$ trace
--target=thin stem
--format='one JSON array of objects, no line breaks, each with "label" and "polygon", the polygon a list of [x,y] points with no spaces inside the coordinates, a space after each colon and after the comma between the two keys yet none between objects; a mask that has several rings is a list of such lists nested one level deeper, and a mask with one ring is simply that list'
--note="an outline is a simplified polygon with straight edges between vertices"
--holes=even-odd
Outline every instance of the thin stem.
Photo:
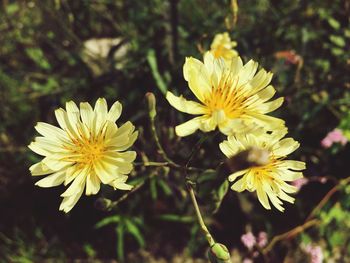
[{"label": "thin stem", "polygon": [[188,183],[187,185],[190,196],[196,212],[197,218],[201,228],[203,231],[205,235],[210,246],[210,247],[214,245],[215,243],[214,239],[213,238],[205,224],[200,211],[195,195],[194,191],[191,185]]},{"label": "thin stem", "polygon": [[130,191],[121,196],[120,198],[115,201],[112,202],[110,206],[110,209],[112,209],[116,207],[122,202],[126,199],[132,194],[139,190],[145,183],[146,180],[142,182],[137,185]]},{"label": "thin stem", "polygon": [[266,248],[262,250],[263,254],[265,255],[270,251],[271,251],[275,244],[278,242],[288,238],[291,238],[311,227],[319,224],[320,222],[321,221],[315,219],[313,220],[308,221],[302,225],[296,227],[282,234],[278,235],[275,236],[267,246]]},{"label": "thin stem", "polygon": [[155,118],[153,117],[150,118],[151,124],[151,129],[152,135],[155,140],[157,148],[158,148],[159,152],[164,159],[165,160],[170,164],[174,164],[176,163],[169,158],[164,150],[164,149],[161,144],[156,130],[155,123]]},{"label": "thin stem", "polygon": [[306,219],[305,221],[307,222],[308,221],[315,216],[318,211],[322,209],[322,207],[326,204],[333,194],[337,192],[340,188],[340,187],[349,183],[350,181],[350,177],[347,177],[347,178],[340,180],[338,184],[328,191],[327,193],[321,200],[317,205],[310,213]]},{"label": "thin stem", "polygon": [[134,163],[135,166],[142,166],[149,167],[153,166],[158,167],[168,167],[176,169],[189,171],[194,172],[202,172],[206,170],[200,168],[194,167],[185,167],[181,165],[174,162],[171,163],[167,162],[163,162],[145,161],[147,162],[138,163]]}]

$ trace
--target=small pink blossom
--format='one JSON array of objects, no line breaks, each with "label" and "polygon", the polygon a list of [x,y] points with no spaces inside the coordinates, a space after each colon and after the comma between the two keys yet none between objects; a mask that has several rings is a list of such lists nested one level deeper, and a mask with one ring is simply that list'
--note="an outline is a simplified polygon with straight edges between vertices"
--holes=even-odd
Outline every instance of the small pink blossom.
[{"label": "small pink blossom", "polygon": [[259,232],[257,240],[257,242],[259,246],[260,248],[261,246],[261,248],[266,246],[268,241],[268,237],[266,232]]},{"label": "small pink blossom", "polygon": [[339,143],[344,146],[348,141],[348,139],[343,135],[342,130],[338,129],[334,129],[334,130],[328,133],[325,138],[321,141],[321,145],[325,148],[329,148],[330,147],[335,143]]},{"label": "small pink blossom", "polygon": [[299,190],[306,184],[308,183],[308,179],[306,178],[300,178],[295,180],[291,183],[291,184],[297,188]]},{"label": "small pink blossom", "polygon": [[325,177],[321,177],[320,179],[320,183],[325,184],[326,183],[328,179]]},{"label": "small pink blossom", "polygon": [[245,258],[242,263],[253,263],[253,261],[251,259],[247,258]]},{"label": "small pink blossom", "polygon": [[256,239],[254,235],[253,236],[252,232],[249,232],[241,236],[241,240],[244,245],[250,250],[253,248],[256,243]]},{"label": "small pink blossom", "polygon": [[322,263],[323,261],[324,256],[323,255],[322,248],[319,246],[313,246],[309,244],[303,249],[310,255],[310,263]]}]

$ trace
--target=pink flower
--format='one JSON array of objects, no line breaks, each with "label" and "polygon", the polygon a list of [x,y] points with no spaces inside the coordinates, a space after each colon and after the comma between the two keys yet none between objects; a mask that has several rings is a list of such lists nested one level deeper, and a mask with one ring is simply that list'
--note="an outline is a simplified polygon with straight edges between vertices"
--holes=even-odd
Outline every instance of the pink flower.
[{"label": "pink flower", "polygon": [[343,135],[342,130],[338,129],[334,129],[334,130],[328,133],[325,138],[321,141],[321,145],[325,148],[329,148],[330,147],[335,143],[339,143],[344,146],[348,141],[348,139]]},{"label": "pink flower", "polygon": [[241,236],[241,240],[244,245],[250,250],[253,248],[256,243],[256,239],[254,235],[253,236],[252,232],[249,232]]},{"label": "pink flower", "polygon": [[304,185],[308,183],[308,179],[306,178],[301,178],[294,180],[291,184],[300,190]]},{"label": "pink flower", "polygon": [[326,136],[321,142],[321,144],[324,148],[328,148],[332,146],[333,142]]},{"label": "pink flower", "polygon": [[268,241],[268,237],[266,232],[259,232],[257,240],[258,246],[261,247],[261,248],[266,246]]},{"label": "pink flower", "polygon": [[310,256],[310,263],[322,263],[323,261],[323,254],[322,250],[320,246],[313,246],[310,244],[308,244],[304,249]]},{"label": "pink flower", "polygon": [[242,263],[253,263],[253,261],[251,259],[247,258],[245,258]]}]

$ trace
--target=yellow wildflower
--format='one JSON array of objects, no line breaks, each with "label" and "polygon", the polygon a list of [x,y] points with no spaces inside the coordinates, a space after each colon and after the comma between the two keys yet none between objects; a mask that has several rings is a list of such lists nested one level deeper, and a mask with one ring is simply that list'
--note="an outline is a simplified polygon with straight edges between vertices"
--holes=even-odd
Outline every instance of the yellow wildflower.
[{"label": "yellow wildflower", "polygon": [[126,151],[136,140],[138,133],[134,131],[134,126],[128,121],[119,128],[115,122],[121,116],[122,105],[116,101],[108,112],[106,100],[99,98],[96,103],[94,109],[86,102],[80,104],[80,110],[73,101],[66,103],[66,111],[61,108],[56,110],[55,114],[60,128],[40,121],[35,128],[42,136],[36,138],[29,146],[32,151],[44,157],[43,160],[31,166],[30,171],[33,176],[48,175],[35,184],[41,187],[50,187],[72,183],[62,195],[63,199],[59,209],[68,212],[73,208],[85,189],[86,195],[95,195],[100,189],[100,183],[109,184],[115,189],[129,190],[133,187],[125,183],[133,167],[132,163],[136,157],[136,151]]},{"label": "yellow wildflower", "polygon": [[262,69],[255,74],[259,64],[251,60],[244,66],[240,57],[234,57],[229,64],[221,58],[216,58],[208,51],[204,57],[204,63],[192,57],[186,58],[183,70],[184,77],[187,81],[190,89],[198,99],[200,103],[193,101],[189,101],[181,96],[179,97],[168,91],[166,97],[172,106],[178,110],[189,114],[200,115],[176,127],[176,132],[178,136],[187,136],[199,129],[205,132],[211,131],[219,127],[220,131],[227,135],[239,132],[246,132],[256,125],[264,127],[268,130],[284,127],[284,121],[280,119],[265,115],[281,106],[283,102],[283,98],[279,98],[275,100],[268,102],[274,95],[276,91],[273,86],[269,85],[273,74]]},{"label": "yellow wildflower", "polygon": [[217,34],[216,34],[213,41],[211,45],[211,49],[210,50],[216,59],[217,58],[221,57],[224,59],[229,61],[234,57],[238,56],[238,52],[236,50],[232,49],[237,46],[237,42],[233,41],[232,42],[229,35],[226,31],[225,33]]},{"label": "yellow wildflower", "polygon": [[256,147],[259,149],[266,151],[267,157],[263,164],[249,167],[243,170],[235,171],[229,176],[229,180],[235,182],[230,189],[240,192],[246,190],[251,191],[256,191],[259,200],[265,209],[271,209],[269,201],[280,211],[284,211],[281,200],[294,203],[294,199],[289,194],[297,192],[297,188],[287,183],[303,177],[301,170],[305,169],[305,163],[300,161],[290,160],[285,160],[286,156],[294,151],[299,147],[299,143],[291,138],[283,138],[287,131],[282,129],[274,133],[268,134],[264,131],[259,134],[253,133],[244,135],[240,134],[228,137],[228,139],[220,144],[220,149],[226,156],[230,158],[238,154],[243,151]]}]

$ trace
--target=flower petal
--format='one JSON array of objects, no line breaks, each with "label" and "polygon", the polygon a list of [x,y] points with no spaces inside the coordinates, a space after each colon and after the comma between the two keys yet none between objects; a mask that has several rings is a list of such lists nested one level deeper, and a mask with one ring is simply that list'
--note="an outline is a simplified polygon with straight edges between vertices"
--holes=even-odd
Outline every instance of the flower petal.
[{"label": "flower petal", "polygon": [[42,187],[52,187],[57,186],[63,183],[65,179],[65,170],[60,170],[62,171],[59,171],[49,175],[35,183],[35,185]]},{"label": "flower petal", "polygon": [[201,117],[197,117],[175,127],[175,131],[178,136],[183,137],[187,136],[195,132],[200,127],[202,119],[204,119]]},{"label": "flower petal", "polygon": [[210,94],[211,90],[211,85],[209,77],[209,73],[208,73],[206,68],[202,62],[194,58],[190,57],[191,58],[186,58],[186,60],[183,69],[184,78],[188,81],[189,87],[195,96],[202,102],[203,102],[208,94]]},{"label": "flower petal", "polygon": [[206,110],[205,106],[204,106],[199,103],[192,101],[187,100],[181,96],[180,97],[176,96],[172,93],[168,91],[166,95],[166,98],[171,105],[172,106],[176,109],[182,112],[184,112],[190,114],[203,114],[207,111]]}]

